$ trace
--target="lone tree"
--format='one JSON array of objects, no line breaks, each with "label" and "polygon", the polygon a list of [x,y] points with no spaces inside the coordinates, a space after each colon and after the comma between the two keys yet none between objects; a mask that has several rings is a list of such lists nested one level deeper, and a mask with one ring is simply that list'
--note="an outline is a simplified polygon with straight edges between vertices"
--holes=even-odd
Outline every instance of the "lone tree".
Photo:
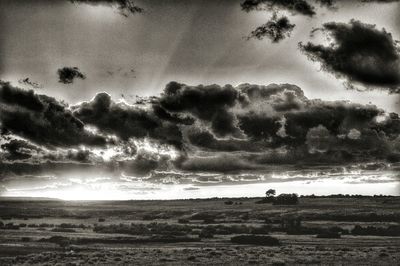
[{"label": "lone tree", "polygon": [[266,197],[274,197],[276,193],[276,190],[272,189],[270,189],[266,191]]}]

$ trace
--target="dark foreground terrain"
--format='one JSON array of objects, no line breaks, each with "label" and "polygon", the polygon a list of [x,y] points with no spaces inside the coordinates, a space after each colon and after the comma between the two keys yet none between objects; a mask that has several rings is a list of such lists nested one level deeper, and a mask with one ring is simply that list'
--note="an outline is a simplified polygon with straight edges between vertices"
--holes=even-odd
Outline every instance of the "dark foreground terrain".
[{"label": "dark foreground terrain", "polygon": [[245,265],[249,264],[276,265],[400,265],[400,197],[328,197],[324,198],[301,197],[298,205],[274,205],[270,203],[256,204],[259,199],[217,199],[201,200],[145,201],[69,202],[53,200],[28,200],[0,199],[0,265],[55,265],[59,264],[78,265],[109,265],[124,264],[147,265]]}]

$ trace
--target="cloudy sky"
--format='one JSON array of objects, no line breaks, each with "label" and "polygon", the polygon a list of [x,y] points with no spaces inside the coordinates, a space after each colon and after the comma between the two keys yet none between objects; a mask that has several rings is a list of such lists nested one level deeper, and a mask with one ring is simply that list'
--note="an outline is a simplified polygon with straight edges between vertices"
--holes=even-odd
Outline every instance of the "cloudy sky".
[{"label": "cloudy sky", "polygon": [[310,194],[348,193],[373,194],[379,185],[386,194],[399,194],[400,128],[400,51],[400,1],[249,0],[235,1],[168,0],[164,1],[97,0],[43,0],[29,1],[0,0],[0,130],[0,196],[46,196],[74,199],[86,194],[86,199],[99,199],[106,192],[110,199],[194,197],[262,195],[266,187],[280,188],[284,192],[296,192]]}]

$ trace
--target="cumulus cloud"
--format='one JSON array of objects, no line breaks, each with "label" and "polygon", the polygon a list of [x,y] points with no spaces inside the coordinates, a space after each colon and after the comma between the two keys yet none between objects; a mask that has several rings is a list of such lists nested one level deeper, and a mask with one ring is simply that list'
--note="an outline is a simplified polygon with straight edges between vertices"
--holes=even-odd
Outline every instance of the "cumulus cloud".
[{"label": "cumulus cloud", "polygon": [[267,86],[250,84],[235,86],[204,85],[190,86],[174,82],[169,83],[160,97],[155,97],[132,104],[114,101],[108,93],[98,93],[92,100],[72,106],[67,106],[50,97],[14,87],[2,81],[0,92],[0,120],[2,131],[0,140],[1,176],[11,172],[15,174],[38,173],[59,173],[68,169],[88,170],[95,169],[117,176],[123,173],[135,176],[146,176],[155,171],[173,171],[227,173],[245,171],[263,171],[272,165],[293,164],[308,165],[317,164],[341,164],[382,161],[387,162],[400,162],[399,140],[400,120],[396,113],[388,114],[373,105],[364,105],[343,101],[326,101],[307,98],[300,87],[289,84],[272,84]]},{"label": "cumulus cloud", "polygon": [[59,82],[65,84],[69,84],[73,83],[75,79],[85,79],[86,77],[79,69],[78,67],[64,67],[59,69],[58,68],[57,73],[59,78]]},{"label": "cumulus cloud", "polygon": [[236,103],[245,100],[241,96],[238,90],[234,89],[230,84],[223,87],[217,85],[201,86],[189,86],[175,82],[170,82],[166,87],[163,94],[160,99],[160,103],[162,107],[171,112],[185,112],[194,116],[203,121],[210,123],[214,133],[219,136],[234,135],[240,135],[240,132],[237,127],[237,119],[227,110],[237,104]]},{"label": "cumulus cloud", "polygon": [[126,17],[130,14],[133,14],[140,13],[144,12],[144,9],[138,6],[131,0],[68,0],[73,3],[95,5],[114,6],[118,8],[120,14]]},{"label": "cumulus cloud", "polygon": [[269,10],[284,9],[289,11],[295,14],[299,14],[309,16],[315,16],[315,8],[308,2],[304,0],[246,0],[241,3],[242,9],[246,11],[259,10]]},{"label": "cumulus cloud", "polygon": [[38,151],[37,147],[24,140],[14,139],[12,139],[8,142],[6,142],[0,145],[1,150],[4,154],[4,159],[9,160],[16,160],[27,159],[31,157],[32,156],[32,152]]},{"label": "cumulus cloud", "polygon": [[179,168],[186,171],[203,172],[223,172],[221,173],[236,172],[242,170],[254,170],[262,168],[254,164],[243,158],[241,154],[217,154],[203,157],[197,156],[193,156],[189,157],[180,163]]},{"label": "cumulus cloud", "polygon": [[99,135],[92,134],[84,129],[84,124],[71,113],[65,105],[50,97],[36,94],[32,91],[23,90],[15,87],[6,82],[0,82],[0,120],[2,129],[8,131],[25,138],[35,143],[50,146],[74,146],[82,144],[91,145],[105,145],[106,139]]},{"label": "cumulus cloud", "polygon": [[332,22],[324,24],[321,30],[331,36],[333,42],[328,46],[319,45],[309,42],[306,44],[299,43],[300,48],[311,60],[320,62],[324,70],[344,78],[351,84],[360,84],[368,88],[381,88],[387,90],[392,93],[400,93],[400,56],[399,49],[391,34],[384,29],[378,30],[375,25],[365,24],[359,21],[353,20],[348,23],[340,23]]},{"label": "cumulus cloud", "polygon": [[133,105],[129,105],[123,102],[116,103],[112,100],[110,95],[106,93],[99,93],[94,97],[92,101],[84,102],[77,106],[73,107],[73,114],[81,121],[86,124],[95,126],[103,132],[116,135],[125,141],[131,138],[143,138],[148,137],[160,142],[170,144],[179,147],[182,145],[181,140],[182,138],[181,133],[177,125],[168,121],[160,119],[151,108],[146,109]]},{"label": "cumulus cloud", "polygon": [[265,38],[269,38],[273,43],[279,42],[287,37],[289,37],[291,33],[295,26],[295,25],[290,23],[289,19],[285,16],[278,17],[275,13],[271,19],[266,23],[258,27],[250,33],[248,39],[254,38],[260,40]]},{"label": "cumulus cloud", "polygon": [[[281,11],[288,11],[293,15],[302,15],[311,17],[315,17],[317,8],[316,6],[324,7],[330,10],[336,10],[340,7],[336,4],[341,1],[333,0],[244,0],[240,5],[243,10],[247,12],[264,10],[272,12],[274,14],[272,18],[264,24],[259,26],[254,30],[250,34],[247,38],[248,39],[254,38],[260,40],[264,39],[264,37],[269,38],[274,43],[276,43],[288,37],[289,37],[295,26],[296,25],[289,22],[289,18],[285,16],[277,17],[277,13]],[[399,0],[355,0],[352,2],[360,2],[360,4],[381,3],[388,3],[399,2]]]},{"label": "cumulus cloud", "polygon": [[348,138],[355,140],[360,139],[361,135],[361,132],[359,130],[352,128],[354,129],[351,129],[347,135]]},{"label": "cumulus cloud", "polygon": [[329,150],[332,144],[332,137],[328,129],[321,125],[317,126],[319,127],[314,127],[310,129],[307,133],[306,138],[306,143],[309,149],[309,152],[312,153],[318,152],[323,153]]}]

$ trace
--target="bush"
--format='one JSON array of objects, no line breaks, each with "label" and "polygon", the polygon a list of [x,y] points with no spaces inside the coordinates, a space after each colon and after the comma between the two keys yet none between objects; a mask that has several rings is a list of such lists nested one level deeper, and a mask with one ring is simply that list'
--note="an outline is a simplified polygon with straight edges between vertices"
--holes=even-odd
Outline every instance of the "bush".
[{"label": "bush", "polygon": [[365,235],[384,236],[400,236],[400,226],[398,225],[392,225],[388,227],[376,227],[372,226],[362,227],[360,225],[357,225],[351,230],[351,234],[356,235]]},{"label": "bush", "polygon": [[40,225],[39,223],[39,227],[44,228],[50,227],[54,227],[54,224],[41,223]]},{"label": "bush", "polygon": [[250,233],[253,234],[268,234],[271,230],[271,226],[265,225],[264,225],[260,227],[251,227],[250,229]]},{"label": "bush", "polygon": [[231,243],[242,244],[259,245],[266,246],[276,246],[280,245],[280,241],[276,238],[269,236],[249,235],[238,235],[240,236],[235,236],[231,238]]},{"label": "bush", "polygon": [[349,234],[349,231],[340,227],[336,226],[328,228],[314,227],[307,227],[299,226],[301,227],[287,228],[285,230],[288,235],[318,235],[322,236],[319,238],[337,238],[335,237],[328,237],[331,236],[335,236],[340,235]]},{"label": "bush", "polygon": [[274,198],[273,203],[273,205],[294,205],[298,204],[298,195],[293,193],[294,194],[281,194]]},{"label": "bush", "polygon": [[198,220],[217,219],[222,218],[218,216],[218,214],[210,212],[200,212],[193,214],[190,218],[190,220]]},{"label": "bush", "polygon": [[138,224],[132,223],[132,224],[107,225],[105,226],[98,225],[94,227],[93,231],[100,233],[115,233],[137,235],[150,235],[154,234],[165,235],[169,235],[180,236],[185,235],[191,232],[191,227],[187,225],[182,225],[163,223]]},{"label": "bush", "polygon": [[48,242],[57,244],[61,247],[64,248],[68,246],[71,242],[71,239],[67,238],[68,237],[58,236],[53,236],[49,238],[43,238],[38,241],[41,242]]},{"label": "bush", "polygon": [[203,221],[204,224],[214,224],[215,222],[214,218],[205,218]]},{"label": "bush", "polygon": [[274,202],[275,198],[274,196],[269,196],[267,197],[266,197],[260,200],[255,202],[257,204],[272,203]]},{"label": "bush", "polygon": [[[89,226],[87,226],[83,224],[78,224],[66,223],[62,223],[56,226],[59,228],[78,228],[85,229]],[[54,226],[53,224],[52,226]]]},{"label": "bush", "polygon": [[72,233],[76,232],[74,229],[70,228],[54,228],[50,231],[55,232],[59,232]]},{"label": "bush", "polygon": [[210,228],[206,227],[202,229],[199,235],[200,238],[213,238],[214,236],[215,231],[213,230],[211,229],[213,228]]},{"label": "bush", "polygon": [[105,222],[105,218],[100,218],[99,217],[98,222]]},{"label": "bush", "polygon": [[334,232],[330,231],[332,232],[328,232],[317,234],[317,236],[315,237],[320,238],[341,238],[341,234],[338,232]]},{"label": "bush", "polygon": [[14,230],[18,230],[21,228],[17,225],[14,225],[12,222],[10,223],[5,224],[2,228],[5,229]]}]

